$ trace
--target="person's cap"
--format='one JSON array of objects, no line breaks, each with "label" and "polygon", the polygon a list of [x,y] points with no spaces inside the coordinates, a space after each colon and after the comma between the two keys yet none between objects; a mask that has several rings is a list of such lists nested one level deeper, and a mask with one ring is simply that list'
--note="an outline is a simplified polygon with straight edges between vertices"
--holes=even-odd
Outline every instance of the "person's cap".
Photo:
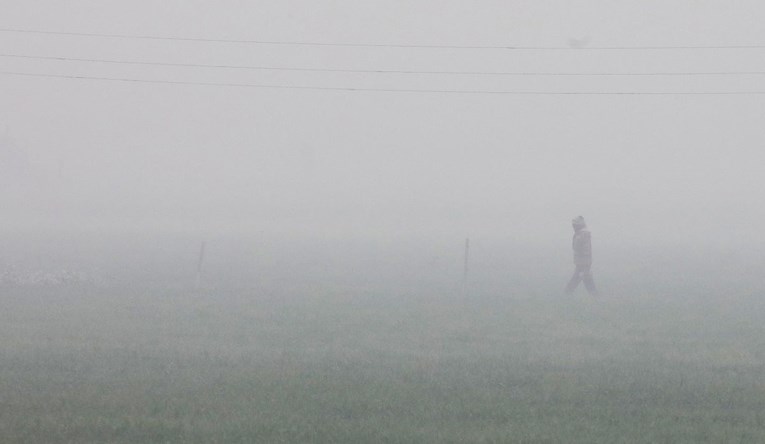
[{"label": "person's cap", "polygon": [[577,216],[576,218],[572,219],[572,225],[575,226],[586,226],[584,218],[581,216]]}]

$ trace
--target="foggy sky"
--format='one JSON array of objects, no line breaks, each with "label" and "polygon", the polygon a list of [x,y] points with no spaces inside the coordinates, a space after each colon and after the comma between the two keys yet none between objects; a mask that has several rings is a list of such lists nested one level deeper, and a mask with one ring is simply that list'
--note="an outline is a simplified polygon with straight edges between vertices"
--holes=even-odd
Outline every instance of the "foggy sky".
[{"label": "foggy sky", "polygon": [[[0,218],[5,230],[144,230],[173,229],[205,232],[241,231],[315,236],[466,235],[542,241],[569,236],[569,218],[582,213],[588,220],[599,243],[702,242],[727,245],[756,242],[765,217],[762,205],[765,95],[719,96],[544,96],[291,90],[113,82],[0,75]],[[507,1],[270,2],[130,1],[0,1],[0,28],[77,32],[255,40],[420,45],[623,46],[765,45],[764,8],[760,2],[662,1],[621,2]],[[352,69],[553,72],[640,72],[765,71],[765,49],[600,51],[319,47],[142,40],[25,34],[0,32],[0,53],[11,54],[187,63]],[[765,91],[765,76],[582,77],[327,73],[117,65],[77,62],[26,60],[0,57],[0,71],[181,81],[368,88],[522,91],[636,92]]]}]

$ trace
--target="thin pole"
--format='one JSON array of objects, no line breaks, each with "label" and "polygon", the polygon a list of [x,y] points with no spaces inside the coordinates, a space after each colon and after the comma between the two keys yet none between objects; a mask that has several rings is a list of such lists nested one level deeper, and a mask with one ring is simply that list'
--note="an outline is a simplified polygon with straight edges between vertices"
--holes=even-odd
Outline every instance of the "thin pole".
[{"label": "thin pole", "polygon": [[206,242],[202,241],[200,250],[197,270],[196,281],[196,289],[200,289],[201,285],[201,278],[204,259],[205,253],[205,246]]},{"label": "thin pole", "polygon": [[470,241],[468,236],[465,241],[464,261],[463,280],[463,296],[466,297],[468,296],[468,283],[469,261],[469,255]]}]

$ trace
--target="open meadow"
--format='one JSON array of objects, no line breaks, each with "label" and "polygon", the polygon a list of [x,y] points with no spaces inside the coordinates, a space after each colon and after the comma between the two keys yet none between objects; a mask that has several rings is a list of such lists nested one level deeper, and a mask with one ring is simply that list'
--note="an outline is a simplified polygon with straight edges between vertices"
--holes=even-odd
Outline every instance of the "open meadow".
[{"label": "open meadow", "polygon": [[698,288],[676,277],[678,295],[668,286],[672,276],[651,278],[654,287],[643,288],[617,272],[603,273],[604,297],[595,301],[582,291],[569,298],[554,292],[567,278],[561,266],[560,281],[540,283],[535,293],[533,276],[514,288],[512,276],[476,272],[467,296],[457,290],[459,279],[439,285],[436,279],[418,283],[416,272],[389,279],[330,274],[331,264],[314,272],[293,271],[304,279],[275,276],[257,283],[227,286],[211,280],[199,290],[190,285],[128,285],[124,282],[89,286],[4,288],[0,316],[0,436],[5,443],[296,443],[300,442],[481,443],[764,443],[765,439],[765,303],[752,275],[726,293],[699,276]]}]

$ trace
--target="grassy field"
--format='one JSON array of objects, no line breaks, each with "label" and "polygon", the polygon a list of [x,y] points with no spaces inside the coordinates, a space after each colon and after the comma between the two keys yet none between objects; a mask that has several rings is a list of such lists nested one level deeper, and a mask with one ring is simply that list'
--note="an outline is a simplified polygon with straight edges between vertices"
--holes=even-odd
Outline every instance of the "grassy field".
[{"label": "grassy field", "polygon": [[612,296],[595,301],[582,294],[573,296],[486,293],[464,298],[422,291],[376,292],[362,286],[304,286],[279,290],[193,291],[118,288],[78,290],[4,289],[0,319],[0,438],[4,443],[204,443],[389,442],[393,443],[504,442],[533,443],[765,443],[765,302],[752,293],[735,296],[669,298],[652,295]]}]

